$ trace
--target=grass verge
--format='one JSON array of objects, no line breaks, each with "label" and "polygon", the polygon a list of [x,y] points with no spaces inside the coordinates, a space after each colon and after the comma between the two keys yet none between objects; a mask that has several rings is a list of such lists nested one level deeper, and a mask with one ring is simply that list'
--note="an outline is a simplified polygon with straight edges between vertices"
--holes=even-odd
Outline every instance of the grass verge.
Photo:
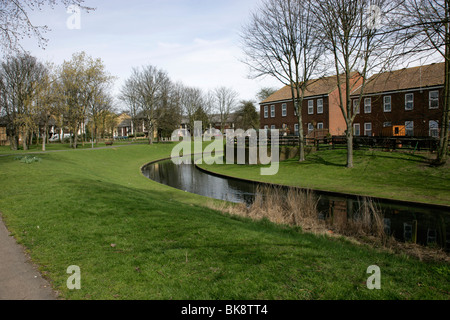
[{"label": "grass verge", "polygon": [[[364,245],[357,245],[344,239],[304,233],[299,228],[273,224],[266,219],[254,221],[247,218],[231,216],[205,207],[206,199],[152,182],[141,175],[139,168],[149,161],[169,157],[173,144],[157,144],[153,146],[140,145],[89,151],[85,150],[40,154],[41,162],[24,163],[11,156],[0,158],[0,210],[9,229],[18,241],[25,246],[40,269],[64,299],[165,299],[220,300],[287,299],[448,299],[450,270],[448,264],[433,262],[422,262],[408,256],[379,251]],[[375,264],[381,268],[381,290],[370,290],[366,288],[367,268]],[[81,290],[69,290],[65,284],[69,276],[66,271],[72,264],[81,268]]]},{"label": "grass verge", "polygon": [[346,149],[321,151],[308,155],[306,161],[300,164],[297,158],[281,162],[278,173],[273,176],[260,176],[260,170],[262,166],[234,165],[211,165],[201,164],[202,168],[221,174],[245,179],[306,188],[311,189],[347,193],[370,197],[376,197],[399,200],[437,204],[450,206],[450,168],[449,164],[443,167],[431,167],[427,154],[417,154],[368,150],[359,150],[354,152],[354,168],[350,169],[346,168]]}]

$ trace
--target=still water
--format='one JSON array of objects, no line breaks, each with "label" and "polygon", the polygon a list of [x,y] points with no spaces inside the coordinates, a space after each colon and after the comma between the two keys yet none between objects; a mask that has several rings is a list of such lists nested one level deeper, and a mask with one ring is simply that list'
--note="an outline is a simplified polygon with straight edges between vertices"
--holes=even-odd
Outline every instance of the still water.
[{"label": "still water", "polygon": [[[413,241],[423,245],[435,245],[450,250],[450,210],[445,206],[421,205],[373,198],[377,205],[383,212],[385,219],[385,231],[401,241]],[[199,169],[193,164],[175,164],[171,159],[149,164],[142,169],[143,174],[148,178],[162,184],[188,192],[216,199],[239,203],[240,202],[248,204],[252,203],[257,189],[257,183],[223,177],[209,174]],[[350,219],[358,211],[362,200],[355,196],[315,191],[320,198],[318,205],[319,218],[325,219],[332,216],[336,219]]]}]

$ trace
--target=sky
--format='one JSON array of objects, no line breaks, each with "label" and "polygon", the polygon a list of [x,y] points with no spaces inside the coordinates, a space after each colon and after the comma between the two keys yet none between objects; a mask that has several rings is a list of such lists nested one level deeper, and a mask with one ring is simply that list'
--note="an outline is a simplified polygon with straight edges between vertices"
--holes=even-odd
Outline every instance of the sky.
[{"label": "sky", "polygon": [[117,77],[113,93],[118,94],[125,80],[131,75],[132,69],[148,65],[152,65],[166,71],[174,82],[180,81],[187,86],[199,88],[205,91],[221,86],[229,87],[238,92],[240,100],[256,100],[256,93],[263,87],[281,88],[283,85],[274,79],[249,79],[249,67],[242,62],[244,55],[241,47],[239,34],[258,4],[257,0],[91,0],[85,0],[84,5],[97,9],[88,13],[81,10],[79,17],[79,29],[69,28],[67,24],[76,23],[72,12],[67,12],[67,8],[60,6],[53,8],[46,7],[41,11],[34,11],[29,14],[34,25],[46,25],[52,30],[44,34],[49,41],[45,50],[38,47],[36,39],[26,39],[21,43],[25,49],[41,60],[60,64],[65,60],[70,60],[73,53],[83,51],[94,58],[101,58],[110,74]]}]

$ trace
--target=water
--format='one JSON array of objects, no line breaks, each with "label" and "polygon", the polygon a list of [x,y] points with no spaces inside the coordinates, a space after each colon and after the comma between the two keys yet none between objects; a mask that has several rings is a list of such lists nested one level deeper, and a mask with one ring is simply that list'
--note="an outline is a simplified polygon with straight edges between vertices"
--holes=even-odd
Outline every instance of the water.
[{"label": "water", "polygon": [[[438,246],[450,250],[450,210],[444,206],[419,205],[373,198],[378,207],[382,210],[385,218],[385,229],[387,233],[392,235],[399,241],[412,241],[423,245]],[[176,164],[170,160],[166,160],[147,165],[141,170],[145,176],[159,183],[188,192],[208,197],[232,202],[249,204],[253,201],[258,184],[241,180],[221,177],[204,172],[192,164]],[[320,197],[318,206],[319,218],[325,219],[332,217],[336,221],[343,221],[353,218],[357,213],[362,202],[358,197],[327,192],[316,192]]]}]

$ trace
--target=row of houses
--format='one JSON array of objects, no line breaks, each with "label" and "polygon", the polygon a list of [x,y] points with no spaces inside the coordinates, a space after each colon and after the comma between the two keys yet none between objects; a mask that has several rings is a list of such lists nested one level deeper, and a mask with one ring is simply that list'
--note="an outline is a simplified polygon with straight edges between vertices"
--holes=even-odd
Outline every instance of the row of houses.
[{"label": "row of houses", "polygon": [[[145,122],[143,118],[138,116],[136,123],[136,129],[133,125],[132,118],[128,113],[124,112],[119,116],[117,128],[114,134],[119,137],[128,137],[137,133],[148,135],[148,131],[145,126]],[[219,114],[215,114],[210,117],[210,128],[202,128],[205,129],[214,129],[221,130],[221,118]],[[225,119],[224,124],[224,129],[231,129],[235,127],[236,115],[234,112]],[[183,132],[189,131],[189,121],[187,117],[182,117],[181,123],[179,125],[179,129]]]},{"label": "row of houses", "polygon": [[[122,112],[121,114],[117,115],[116,124],[112,134],[114,138],[123,138],[137,135],[148,136],[148,129],[145,125],[145,121],[143,117],[137,117],[136,127],[134,127],[131,116],[126,112]],[[10,143],[7,133],[7,122],[6,118],[0,118],[0,145],[9,145]],[[61,135],[63,131],[57,125],[55,121],[52,118],[49,125],[49,138],[56,134]],[[221,128],[221,120],[220,115],[212,115],[210,118],[210,128],[219,129]],[[233,113],[228,116],[224,123],[224,129],[234,128],[236,119],[236,114]],[[181,130],[188,131],[189,129],[189,122],[187,118],[183,118],[180,124],[177,124]],[[86,133],[86,127],[82,125],[77,135],[80,135]],[[68,134],[68,129],[65,127],[65,133]],[[154,137],[157,138],[157,132],[154,132]],[[44,130],[42,124],[41,133],[42,134]],[[19,136],[19,144],[22,138],[23,137]]]},{"label": "row of houses", "polygon": [[[358,73],[352,73],[351,84],[354,89],[351,96],[354,110],[357,114],[354,123],[354,136],[380,136],[386,134],[386,128],[401,127],[405,136],[426,137],[439,137],[439,124],[443,115],[444,73],[444,63],[434,64],[398,70],[375,75],[367,80],[361,100],[360,96],[362,79]],[[302,109],[302,115],[304,134],[309,135],[318,130],[326,132],[332,135],[344,135],[346,130],[346,124],[339,105],[339,90],[336,75],[311,81],[306,91]],[[260,103],[260,123],[261,129],[279,129],[288,134],[298,135],[299,127],[292,100],[291,90],[289,86],[285,86]]]}]

